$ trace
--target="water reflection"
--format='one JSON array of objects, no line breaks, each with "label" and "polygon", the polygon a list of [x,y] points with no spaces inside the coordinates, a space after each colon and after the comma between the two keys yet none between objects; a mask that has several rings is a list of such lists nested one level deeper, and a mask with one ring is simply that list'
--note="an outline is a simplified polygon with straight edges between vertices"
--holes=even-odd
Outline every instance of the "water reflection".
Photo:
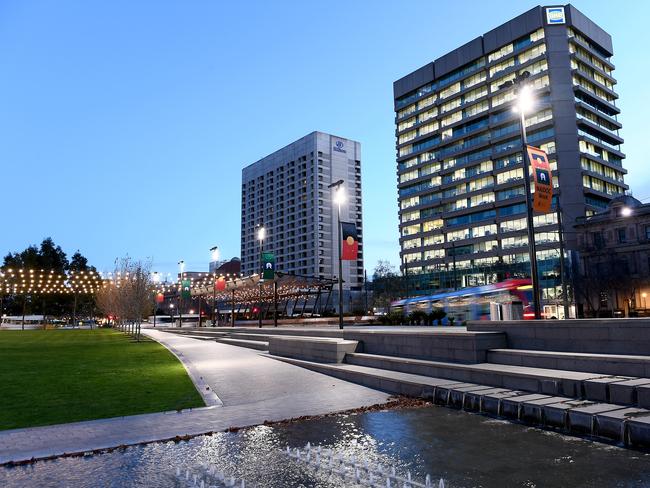
[{"label": "water reflection", "polygon": [[423,480],[428,473],[435,479],[444,477],[450,487],[620,487],[625,488],[650,487],[650,455],[578,439],[439,407],[338,416],[273,427],[262,426],[237,433],[225,433],[200,437],[181,443],[160,443],[84,458],[65,458],[27,466],[0,470],[0,487],[173,487],[178,485],[174,478],[176,466],[184,470],[204,463],[213,465],[220,471],[246,480],[250,487],[315,487],[322,488],[354,486],[290,459],[281,452],[287,446],[302,447],[310,441],[374,464],[393,465],[402,474],[410,471],[416,479]]}]

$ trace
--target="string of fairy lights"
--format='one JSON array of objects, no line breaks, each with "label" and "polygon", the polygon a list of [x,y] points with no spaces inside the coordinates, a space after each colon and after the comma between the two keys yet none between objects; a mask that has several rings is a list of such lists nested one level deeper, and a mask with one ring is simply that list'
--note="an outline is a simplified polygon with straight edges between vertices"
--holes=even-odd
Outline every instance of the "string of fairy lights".
[{"label": "string of fairy lights", "polygon": [[[157,296],[181,293],[184,282],[189,282],[191,296],[202,296],[209,300],[219,301],[260,302],[271,303],[277,297],[295,296],[310,293],[315,289],[331,286],[330,281],[296,277],[287,275],[276,277],[276,284],[273,288],[273,280],[261,283],[259,275],[244,277],[236,273],[217,274],[213,273],[181,273],[175,281],[158,281],[159,273],[151,273],[152,292]],[[0,293],[7,295],[20,295],[93,294],[108,286],[121,287],[136,276],[128,272],[68,271],[63,273],[52,270],[25,268],[0,268]]]},{"label": "string of fairy lights", "polygon": [[51,270],[24,268],[2,268],[0,272],[0,291],[9,295],[17,295],[40,294],[46,295],[57,294],[72,294],[76,293],[89,294],[94,293],[104,285],[101,275],[93,271],[70,271],[63,273]]}]

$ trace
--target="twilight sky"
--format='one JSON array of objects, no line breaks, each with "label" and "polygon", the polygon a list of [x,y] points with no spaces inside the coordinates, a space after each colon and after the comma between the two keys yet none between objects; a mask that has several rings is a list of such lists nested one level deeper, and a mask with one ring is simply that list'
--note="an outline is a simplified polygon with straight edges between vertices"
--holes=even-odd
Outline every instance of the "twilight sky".
[{"label": "twilight sky", "polygon": [[[538,4],[533,1],[391,1],[387,0],[239,2],[149,0],[79,1],[0,0],[0,197],[3,203],[0,232],[0,254],[17,251],[50,235],[70,256],[77,248],[99,269],[110,270],[115,257],[152,258],[156,270],[175,273],[177,260],[185,259],[188,270],[207,270],[208,249],[218,244],[224,257],[239,256],[241,168],[315,129],[362,142],[365,257],[369,275],[380,258],[398,264],[398,243],[392,81]],[[650,64],[643,45],[650,13],[650,1],[576,0],[573,4],[613,36],[617,79],[628,183],[636,197],[650,202],[650,161],[643,149],[648,130]]]}]

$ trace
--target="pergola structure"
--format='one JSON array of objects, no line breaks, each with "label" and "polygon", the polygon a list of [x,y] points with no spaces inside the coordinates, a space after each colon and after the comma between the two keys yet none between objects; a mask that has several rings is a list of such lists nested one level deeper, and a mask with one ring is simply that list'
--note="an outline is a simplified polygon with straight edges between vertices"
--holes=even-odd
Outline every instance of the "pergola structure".
[{"label": "pergola structure", "polygon": [[276,324],[279,316],[287,315],[289,310],[302,315],[312,315],[321,314],[328,309],[332,288],[337,282],[337,280],[287,274],[276,272],[274,280],[264,280],[257,274],[245,277],[227,279],[213,275],[209,275],[192,281],[191,292],[192,296],[198,296],[213,302],[213,308],[218,308],[221,314],[230,315],[230,320],[233,325],[236,316],[243,313],[248,314],[261,314],[262,319],[272,316]]},{"label": "pergola structure", "polygon": [[33,295],[74,295],[74,309],[73,314],[76,318],[77,295],[82,294],[92,294],[105,285],[100,273],[93,271],[70,271],[62,273],[54,270],[2,267],[0,271],[0,310],[2,310],[2,303],[6,295],[13,296],[23,296],[23,323],[27,298]]}]

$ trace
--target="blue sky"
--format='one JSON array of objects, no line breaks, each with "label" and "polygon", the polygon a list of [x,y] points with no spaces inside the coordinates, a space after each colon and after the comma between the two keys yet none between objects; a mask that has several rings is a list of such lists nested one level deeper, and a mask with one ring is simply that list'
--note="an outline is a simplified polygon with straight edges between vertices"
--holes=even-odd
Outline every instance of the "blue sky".
[{"label": "blue sky", "polygon": [[[398,243],[392,81],[538,4],[531,1],[327,1],[227,2],[205,1],[47,1],[1,0],[0,5],[0,194],[3,204],[0,232],[0,253],[19,250],[49,235],[71,255],[77,248],[99,268],[109,270],[115,257],[152,258],[156,270],[175,273],[177,260],[184,259],[192,270],[206,269],[210,247],[218,244],[224,257],[239,256],[241,168],[315,129],[362,142],[366,266],[370,274],[379,258],[398,263]],[[650,17],[650,1],[618,2],[592,0],[573,4],[613,35],[625,150],[632,193],[650,202],[650,174],[645,146],[650,106],[647,85],[650,73],[644,39]]]}]

